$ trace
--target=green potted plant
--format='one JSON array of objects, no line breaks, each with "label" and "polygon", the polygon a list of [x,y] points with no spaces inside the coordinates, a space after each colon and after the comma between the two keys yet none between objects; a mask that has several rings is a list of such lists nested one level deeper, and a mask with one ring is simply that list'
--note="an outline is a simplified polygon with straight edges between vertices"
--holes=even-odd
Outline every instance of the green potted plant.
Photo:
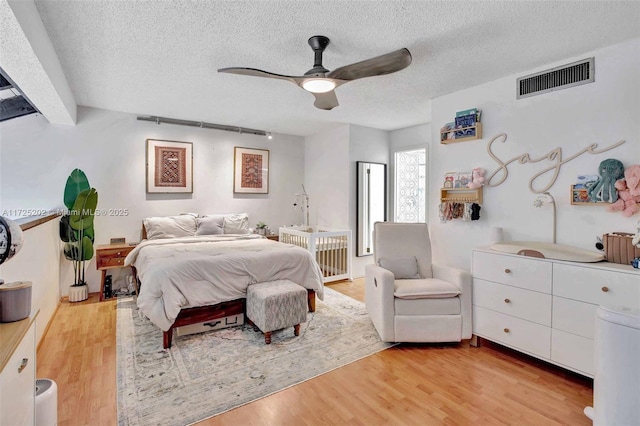
[{"label": "green potted plant", "polygon": [[64,193],[64,203],[69,212],[60,219],[60,238],[65,243],[63,251],[65,258],[73,262],[74,274],[74,281],[69,290],[69,302],[86,300],[88,296],[88,287],[85,280],[85,261],[92,259],[94,252],[94,220],[98,199],[98,194],[95,188],[91,188],[84,172],[79,169],[74,169],[66,181]]},{"label": "green potted plant", "polygon": [[261,235],[265,235],[267,225],[263,222],[261,221],[256,224],[257,233]]}]

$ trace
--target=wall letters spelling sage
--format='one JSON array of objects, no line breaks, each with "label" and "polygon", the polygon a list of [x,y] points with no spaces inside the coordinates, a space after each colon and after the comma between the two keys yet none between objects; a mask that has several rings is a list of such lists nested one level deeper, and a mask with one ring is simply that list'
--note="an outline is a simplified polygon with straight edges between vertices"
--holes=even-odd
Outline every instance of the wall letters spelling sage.
[{"label": "wall letters spelling sage", "polygon": [[[623,139],[607,147],[597,150],[598,144],[594,143],[588,146],[570,157],[563,159],[562,152],[562,148],[558,147],[550,151],[546,154],[537,158],[533,158],[527,153],[519,155],[505,162],[500,159],[493,153],[491,148],[493,143],[498,140],[503,143],[507,141],[507,133],[501,133],[490,140],[487,145],[487,149],[489,156],[497,162],[499,166],[487,179],[486,185],[490,187],[494,187],[503,183],[506,179],[508,175],[508,165],[515,161],[521,164],[530,163],[536,163],[546,159],[554,163],[545,169],[534,175],[529,182],[529,189],[535,193],[542,193],[548,191],[555,182],[557,178],[562,165],[572,160],[585,153],[594,154],[599,154],[608,151],[617,147],[626,142]],[[539,178],[549,172],[554,172],[547,185],[543,188],[538,190],[534,188],[534,182]],[[492,183],[493,178],[500,172],[503,174],[497,182]]]}]

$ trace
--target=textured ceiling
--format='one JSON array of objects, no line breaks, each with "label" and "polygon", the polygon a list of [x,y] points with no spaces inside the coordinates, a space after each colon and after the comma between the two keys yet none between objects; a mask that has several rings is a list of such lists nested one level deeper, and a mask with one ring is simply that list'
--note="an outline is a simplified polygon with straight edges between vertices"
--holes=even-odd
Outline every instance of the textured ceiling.
[{"label": "textured ceiling", "polygon": [[[350,123],[381,129],[392,130],[430,121],[430,99],[508,75],[523,72],[640,35],[640,1],[504,1],[379,1],[68,1],[35,1],[78,104],[104,109],[253,128],[298,135],[311,135],[337,123]],[[306,40],[317,33],[332,39],[324,55],[324,67],[332,69],[406,47],[413,54],[413,62],[407,69],[390,75],[367,78],[348,83],[336,90],[340,106],[328,112],[314,107],[312,95],[286,81],[217,73],[218,68],[235,66],[256,68],[280,74],[301,75],[313,66],[313,53]]]}]

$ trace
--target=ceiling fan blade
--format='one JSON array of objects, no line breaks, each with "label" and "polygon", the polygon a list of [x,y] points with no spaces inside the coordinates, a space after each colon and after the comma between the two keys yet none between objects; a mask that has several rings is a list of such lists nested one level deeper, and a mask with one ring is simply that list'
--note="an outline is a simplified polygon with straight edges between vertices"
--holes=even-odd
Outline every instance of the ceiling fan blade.
[{"label": "ceiling fan blade", "polygon": [[253,68],[233,67],[228,68],[224,68],[218,69],[218,72],[244,75],[260,77],[280,79],[287,80],[292,82],[297,85],[304,79],[303,77],[289,76],[277,74]]},{"label": "ceiling fan blade", "polygon": [[372,76],[384,75],[396,72],[405,68],[411,64],[412,57],[408,49],[405,48],[383,55],[359,62],[341,67],[334,70],[327,74],[325,77],[349,81]]},{"label": "ceiling fan blade", "polygon": [[331,91],[323,93],[312,93],[316,99],[313,105],[320,109],[329,110],[333,109],[335,107],[340,106],[336,96],[335,91],[331,90]]}]

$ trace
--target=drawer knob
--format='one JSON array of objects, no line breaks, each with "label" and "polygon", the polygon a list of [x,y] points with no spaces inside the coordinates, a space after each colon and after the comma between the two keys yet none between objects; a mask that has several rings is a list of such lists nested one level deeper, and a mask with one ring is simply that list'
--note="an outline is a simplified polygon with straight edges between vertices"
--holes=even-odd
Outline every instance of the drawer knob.
[{"label": "drawer knob", "polygon": [[117,254],[117,256],[121,256],[121,252],[117,252],[116,256]]},{"label": "drawer knob", "polygon": [[20,373],[25,369],[28,364],[28,358],[23,358],[21,363],[18,369],[18,373]]},{"label": "drawer knob", "polygon": [[119,262],[119,264],[123,262],[123,260],[122,259],[118,259],[117,262],[118,264]]},{"label": "drawer knob", "polygon": [[508,304],[509,303],[511,302],[510,299],[506,298],[505,297],[504,302]]},{"label": "drawer knob", "polygon": [[601,290],[606,293],[607,292],[609,291],[609,288],[605,286],[603,286]]},{"label": "drawer knob", "polygon": [[509,328],[504,328],[504,333],[509,333],[510,332]]},{"label": "drawer knob", "polygon": [[511,273],[511,270],[507,268],[503,271],[508,274]]}]

